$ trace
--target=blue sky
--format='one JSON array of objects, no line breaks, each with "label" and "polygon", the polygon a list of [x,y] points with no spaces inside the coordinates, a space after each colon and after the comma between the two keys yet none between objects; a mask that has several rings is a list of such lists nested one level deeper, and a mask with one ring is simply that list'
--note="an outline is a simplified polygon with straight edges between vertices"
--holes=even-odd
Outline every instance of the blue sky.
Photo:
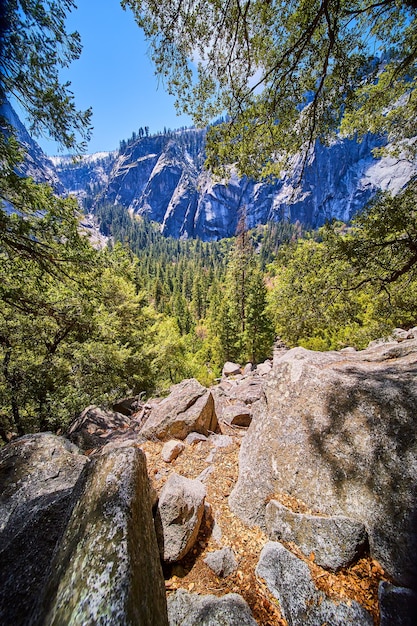
[{"label": "blue sky", "polygon": [[[193,123],[188,116],[177,116],[173,97],[167,94],[162,84],[155,75],[153,65],[147,53],[147,47],[142,32],[136,24],[130,11],[123,11],[118,0],[76,0],[78,8],[71,13],[67,21],[67,31],[77,30],[80,34],[83,46],[81,57],[62,73],[62,79],[71,81],[71,88],[75,95],[77,107],[81,109],[93,107],[93,136],[89,144],[88,153],[118,149],[120,139],[126,139],[140,127],[149,126],[151,133],[168,128],[174,129],[183,126],[189,126]],[[36,139],[48,155],[56,154],[58,150],[55,143],[46,139]]]}]

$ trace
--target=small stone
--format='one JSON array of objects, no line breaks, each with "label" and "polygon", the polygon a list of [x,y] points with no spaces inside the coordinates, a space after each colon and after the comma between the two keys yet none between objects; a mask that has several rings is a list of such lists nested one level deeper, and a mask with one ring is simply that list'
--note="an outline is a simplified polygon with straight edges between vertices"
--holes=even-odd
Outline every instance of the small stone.
[{"label": "small stone", "polygon": [[225,547],[220,550],[215,551],[208,554],[204,561],[217,576],[224,578],[228,576],[236,570],[238,565],[234,552],[230,547]]},{"label": "small stone", "polygon": [[234,441],[233,437],[226,435],[215,434],[211,436],[210,435],[209,442],[216,448],[223,448],[228,447],[231,445],[233,445]]},{"label": "small stone", "polygon": [[214,471],[214,467],[211,465],[210,465],[201,472],[197,478],[200,482],[205,483],[209,477],[213,472]]},{"label": "small stone", "polygon": [[221,528],[216,519],[215,518],[212,530],[212,537],[216,542],[219,546],[223,535]]},{"label": "small stone", "polygon": [[207,441],[207,437],[204,435],[200,433],[194,432],[190,432],[185,439],[185,443],[188,445],[193,445],[199,442],[203,441]]},{"label": "small stone", "polygon": [[175,440],[170,440],[163,446],[161,454],[163,459],[166,463],[170,463],[178,457],[185,448],[185,444],[181,441]]}]

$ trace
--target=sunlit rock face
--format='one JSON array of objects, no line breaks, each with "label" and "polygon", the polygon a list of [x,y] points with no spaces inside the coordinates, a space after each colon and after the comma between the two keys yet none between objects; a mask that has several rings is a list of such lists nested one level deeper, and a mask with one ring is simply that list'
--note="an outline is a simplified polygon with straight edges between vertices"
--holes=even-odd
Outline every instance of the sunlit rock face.
[{"label": "sunlit rock face", "polygon": [[27,156],[21,170],[39,182],[49,182],[59,193],[74,193],[82,202],[87,214],[100,203],[123,206],[130,214],[142,215],[160,224],[163,235],[179,238],[198,237],[206,242],[235,235],[239,212],[244,208],[248,227],[272,221],[287,220],[315,228],[333,218],[346,221],[362,208],[381,189],[398,193],[417,172],[417,164],[389,157],[377,158],[373,157],[373,149],[381,146],[384,140],[368,134],[359,142],[354,139],[335,139],[328,147],[317,142],[305,162],[299,157],[294,157],[291,169],[279,180],[268,182],[239,178],[232,167],[225,179],[215,178],[204,169],[206,130],[185,129],[123,142],[123,148],[112,152],[102,152],[85,156],[76,161],[69,157],[55,157],[48,159],[29,135],[10,106],[6,105],[3,114],[17,130],[19,139],[27,149]]},{"label": "sunlit rock face", "polygon": [[[268,502],[271,494],[278,493],[297,498],[318,516],[344,516],[363,523],[368,533],[370,552],[397,584],[417,590],[417,542],[416,527],[417,493],[415,483],[417,460],[417,430],[415,416],[417,393],[416,371],[417,363],[417,339],[375,345],[358,352],[316,352],[297,347],[283,353],[274,360],[273,368],[263,384],[264,395],[254,409],[252,420],[240,450],[238,480],[229,498],[230,509],[246,523],[267,528],[273,540],[295,528],[295,520],[286,518],[285,526],[278,523],[278,505],[273,512]],[[310,536],[318,541],[317,518],[314,534],[309,521]],[[306,536],[301,532],[296,542],[304,543]]]},{"label": "sunlit rock face", "polygon": [[[368,134],[362,141],[339,139],[327,147],[317,142],[305,164],[295,157],[292,170],[280,180],[270,183],[240,178],[232,171],[228,179],[214,179],[204,168],[205,131],[194,129],[139,139],[114,158],[107,182],[101,176],[102,188],[99,198],[112,204],[118,204],[130,211],[160,223],[163,234],[179,238],[198,237],[204,240],[215,240],[235,234],[239,211],[245,209],[249,228],[268,221],[289,220],[313,227],[321,226],[326,220],[335,218],[347,221],[368,202],[379,189],[389,189],[396,193],[407,183],[416,170],[415,166],[407,162],[386,157],[379,159],[373,157],[372,150],[381,145],[381,140]],[[73,189],[81,184],[74,180],[72,184]],[[91,177],[96,176],[92,167]]]}]

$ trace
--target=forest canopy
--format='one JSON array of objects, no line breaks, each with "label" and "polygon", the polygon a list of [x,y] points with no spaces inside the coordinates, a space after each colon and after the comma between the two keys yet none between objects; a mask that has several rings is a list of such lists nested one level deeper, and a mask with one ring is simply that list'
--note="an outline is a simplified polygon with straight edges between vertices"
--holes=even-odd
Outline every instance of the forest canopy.
[{"label": "forest canopy", "polygon": [[413,0],[270,0],[230,0],[224,3],[213,0],[122,0],[122,6],[130,8],[149,42],[156,71],[166,82],[168,90],[176,95],[178,108],[192,115],[197,125],[205,125],[220,115],[227,115],[226,121],[211,127],[208,145],[208,165],[216,170],[229,163],[236,163],[241,173],[252,175],[278,174],[287,156],[303,150],[306,157],[315,140],[329,141],[338,130],[350,135],[369,131],[387,134],[388,141],[403,149],[410,138],[415,137],[417,129],[416,65],[417,61],[417,2]]}]

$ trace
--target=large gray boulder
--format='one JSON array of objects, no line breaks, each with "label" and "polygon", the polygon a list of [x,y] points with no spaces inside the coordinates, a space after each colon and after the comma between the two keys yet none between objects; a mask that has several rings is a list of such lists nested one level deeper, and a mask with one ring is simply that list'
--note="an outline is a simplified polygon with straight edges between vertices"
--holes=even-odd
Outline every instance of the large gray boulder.
[{"label": "large gray boulder", "polygon": [[237,594],[228,594],[221,597],[217,597],[213,595],[199,595],[190,593],[183,589],[179,589],[168,597],[168,614],[170,626],[257,626],[249,607],[243,598]]},{"label": "large gray boulder", "polygon": [[168,479],[161,491],[155,521],[161,557],[165,562],[175,562],[184,557],[194,545],[198,534],[203,516],[206,493],[206,489],[200,481],[189,479],[174,473]]},{"label": "large gray boulder", "polygon": [[83,492],[73,511],[61,544],[52,564],[48,583],[39,604],[35,623],[44,626],[69,624],[134,625],[141,624],[160,626],[167,624],[165,589],[152,515],[145,455],[141,450],[135,447],[114,450],[95,459],[88,468],[83,485]]},{"label": "large gray boulder", "polygon": [[153,407],[146,422],[140,431],[140,435],[146,438],[163,440],[176,439],[184,440],[188,434],[194,431],[206,435],[217,430],[217,418],[215,413],[213,396],[209,390],[194,379],[187,379],[172,387],[169,395]]},{"label": "large gray boulder", "polygon": [[251,424],[241,445],[239,479],[229,499],[231,509],[247,523],[265,525],[265,502],[275,493],[287,494],[304,502],[311,510],[323,515],[343,515],[362,522],[367,528],[372,556],[377,559],[398,584],[413,588],[417,587],[417,533],[415,523],[417,504],[416,474],[417,470],[417,340],[408,340],[400,343],[382,345],[354,353],[322,353],[296,348],[285,353],[274,363],[274,369],[265,385],[265,399],[258,404]]},{"label": "large gray boulder", "polygon": [[302,514],[293,512],[275,500],[271,500],[266,507],[265,522],[269,538],[277,541],[294,542],[307,557],[313,552],[315,562],[319,565],[332,571],[336,571],[349,565],[360,557],[367,546],[368,539],[365,527],[362,523],[343,516],[331,516],[327,517]]},{"label": "large gray boulder", "polygon": [[[82,411],[80,415],[72,421],[67,432],[67,437],[82,450],[89,450],[99,448],[116,439],[125,436],[131,427],[131,421],[129,417],[120,413],[102,409],[93,404]],[[134,433],[130,433],[135,437]]]},{"label": "large gray boulder", "polygon": [[33,610],[34,605],[45,583],[46,572],[56,545],[60,540],[74,502],[73,494],[74,486],[88,460],[77,447],[64,438],[47,432],[19,438],[0,449],[0,578],[1,582],[0,605],[0,624],[27,625]]},{"label": "large gray boulder", "polygon": [[320,626],[327,624],[334,626],[373,626],[372,616],[361,606],[356,601],[342,602],[333,602],[321,591],[317,589],[312,579],[308,565],[291,553],[281,544],[277,542],[269,542],[263,548],[255,574],[264,579],[270,592],[278,599],[281,611],[289,626]]}]

